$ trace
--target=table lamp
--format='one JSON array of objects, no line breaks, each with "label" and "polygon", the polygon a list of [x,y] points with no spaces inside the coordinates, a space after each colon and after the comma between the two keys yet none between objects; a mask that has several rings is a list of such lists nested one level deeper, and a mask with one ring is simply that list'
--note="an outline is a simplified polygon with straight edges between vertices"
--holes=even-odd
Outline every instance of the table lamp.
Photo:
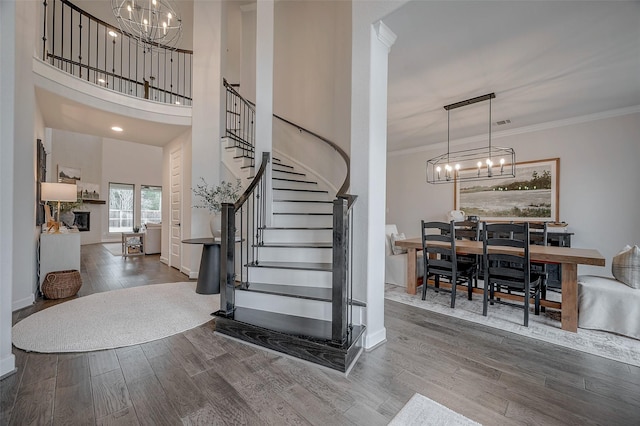
[{"label": "table lamp", "polygon": [[41,199],[44,201],[57,201],[57,213],[55,221],[49,229],[54,228],[56,233],[60,233],[60,202],[77,202],[77,188],[76,184],[55,183],[43,182],[41,185]]}]

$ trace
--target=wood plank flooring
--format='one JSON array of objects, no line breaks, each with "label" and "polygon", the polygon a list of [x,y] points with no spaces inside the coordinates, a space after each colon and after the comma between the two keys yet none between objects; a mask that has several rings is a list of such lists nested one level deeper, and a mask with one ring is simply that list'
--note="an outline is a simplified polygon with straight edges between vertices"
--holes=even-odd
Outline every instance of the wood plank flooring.
[{"label": "wood plank flooring", "polygon": [[[640,368],[421,310],[391,301],[385,301],[386,344],[363,354],[349,376],[260,350],[214,334],[215,321],[178,335],[141,345],[88,353],[54,354],[27,353],[14,348],[19,372],[0,382],[0,425],[214,425],[238,424],[257,425],[386,425],[416,391],[470,418],[487,425],[529,424],[534,425],[640,425]],[[187,280],[183,274],[160,263],[158,255],[123,258],[113,256],[100,245],[82,246],[82,287],[79,296],[126,287]],[[60,301],[38,301],[31,307],[14,313],[14,322]]]}]

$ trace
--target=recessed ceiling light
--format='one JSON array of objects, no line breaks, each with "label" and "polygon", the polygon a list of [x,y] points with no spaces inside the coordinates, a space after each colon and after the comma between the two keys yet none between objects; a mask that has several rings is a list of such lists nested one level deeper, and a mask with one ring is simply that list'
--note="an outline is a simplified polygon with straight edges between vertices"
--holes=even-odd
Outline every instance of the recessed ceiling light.
[{"label": "recessed ceiling light", "polygon": [[123,130],[122,128],[117,126],[113,126],[111,129],[116,132],[122,132]]},{"label": "recessed ceiling light", "polygon": [[112,37],[116,37],[118,36],[116,32],[112,30],[111,30],[107,33]]}]

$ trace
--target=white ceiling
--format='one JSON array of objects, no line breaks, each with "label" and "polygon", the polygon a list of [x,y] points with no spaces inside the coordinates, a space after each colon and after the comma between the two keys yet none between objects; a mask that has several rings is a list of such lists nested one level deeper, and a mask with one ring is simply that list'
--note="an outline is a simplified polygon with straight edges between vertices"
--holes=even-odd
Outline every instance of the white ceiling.
[{"label": "white ceiling", "polygon": [[[447,116],[444,105],[492,92],[497,95],[492,104],[492,122],[509,119],[511,124],[492,127],[493,131],[508,130],[640,105],[640,2],[605,1],[417,1],[409,2],[383,20],[398,36],[389,56],[388,125],[388,151],[418,148],[447,141]],[[39,91],[38,100],[47,126],[84,133],[162,146],[184,131],[184,127],[150,123],[86,107],[67,99]],[[488,134],[488,102],[451,111],[451,140]],[[124,122],[130,132],[118,135],[94,123]],[[91,2],[97,16],[103,16],[97,5],[110,2],[92,0],[83,4],[86,8]],[[192,2],[181,0],[178,7],[192,10]]]},{"label": "white ceiling", "polygon": [[[603,1],[597,2],[571,1],[412,1],[382,20],[398,37],[389,54],[388,127],[388,151],[416,148],[447,141],[447,114],[442,106],[489,93],[495,92],[497,98],[492,101],[492,121],[511,119],[511,124],[491,127],[493,131],[512,129],[640,105],[640,2]],[[451,111],[451,140],[488,134],[488,101]]]},{"label": "white ceiling", "polygon": [[[189,126],[169,124],[163,122],[143,120],[138,117],[118,114],[90,106],[53,93],[36,86],[36,98],[46,126],[52,128],[107,138],[116,139],[162,147],[188,130]],[[111,129],[112,125],[122,127],[123,132],[115,132]]]}]

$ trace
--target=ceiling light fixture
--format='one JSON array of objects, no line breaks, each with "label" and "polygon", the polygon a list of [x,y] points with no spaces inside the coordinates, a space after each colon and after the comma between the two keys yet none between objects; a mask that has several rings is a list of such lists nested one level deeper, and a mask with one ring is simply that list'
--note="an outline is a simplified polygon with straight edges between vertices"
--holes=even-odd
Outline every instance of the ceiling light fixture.
[{"label": "ceiling light fixture", "polygon": [[109,36],[116,38],[118,35],[115,31],[111,30],[108,32]]},{"label": "ceiling light fixture", "polygon": [[[467,181],[515,177],[515,153],[512,148],[494,147],[491,140],[491,99],[495,98],[495,92],[444,106],[447,111],[447,152],[427,161],[427,182],[432,184],[449,183],[460,181]],[[488,146],[484,147],[450,152],[450,111],[457,108],[489,100],[489,125]]]},{"label": "ceiling light fixture", "polygon": [[114,126],[110,128],[112,129],[112,130],[116,132],[122,132],[123,130],[124,129],[118,126]]},{"label": "ceiling light fixture", "polygon": [[150,49],[154,47],[175,48],[180,40],[182,33],[182,22],[178,12],[170,0],[111,0],[113,11],[121,30],[144,44]]}]

